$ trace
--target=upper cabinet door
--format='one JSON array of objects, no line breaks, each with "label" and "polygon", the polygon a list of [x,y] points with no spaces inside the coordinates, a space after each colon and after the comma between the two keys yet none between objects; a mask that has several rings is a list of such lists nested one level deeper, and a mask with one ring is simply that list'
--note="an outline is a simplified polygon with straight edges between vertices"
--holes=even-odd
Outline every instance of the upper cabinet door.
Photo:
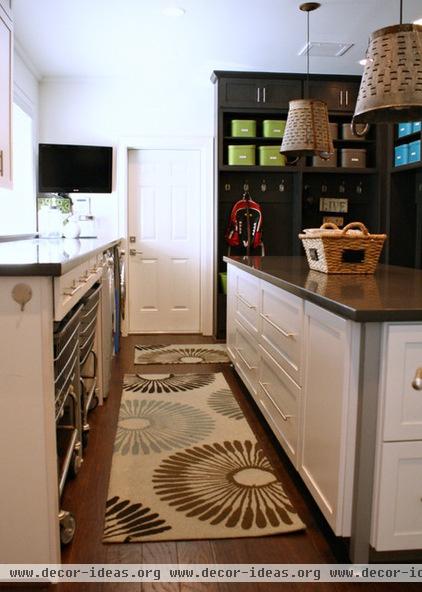
[{"label": "upper cabinet door", "polygon": [[349,112],[354,112],[360,84],[351,82],[312,81],[309,82],[309,97],[315,99],[319,99],[327,103],[328,109],[330,111]]},{"label": "upper cabinet door", "polygon": [[301,98],[302,94],[302,85],[301,81],[284,80],[286,81],[245,78],[235,78],[231,79],[222,79],[219,84],[219,104],[223,107],[228,107],[241,108],[241,107],[262,109],[267,108],[287,109],[289,100],[293,98]]},{"label": "upper cabinet door", "polygon": [[0,6],[6,13],[9,17],[10,18],[12,18],[12,0],[0,0]]},{"label": "upper cabinet door", "polygon": [[11,23],[6,16],[5,17],[0,9],[0,187],[7,188],[12,188],[12,109],[12,68],[13,38],[12,27]]}]

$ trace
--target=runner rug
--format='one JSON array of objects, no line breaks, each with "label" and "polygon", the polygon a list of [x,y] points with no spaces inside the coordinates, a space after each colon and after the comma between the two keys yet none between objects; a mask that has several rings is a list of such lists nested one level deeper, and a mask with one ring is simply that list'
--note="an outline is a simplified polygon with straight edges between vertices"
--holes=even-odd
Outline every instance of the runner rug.
[{"label": "runner rug", "polygon": [[182,344],[178,345],[141,345],[135,346],[135,355],[134,364],[178,364],[213,363],[229,363],[230,360],[226,352],[226,348],[225,344]]},{"label": "runner rug", "polygon": [[255,438],[222,373],[206,374],[167,374],[125,375],[123,392],[115,441],[105,518],[104,542],[115,543],[150,541],[252,537],[285,533],[304,528],[271,465]]}]

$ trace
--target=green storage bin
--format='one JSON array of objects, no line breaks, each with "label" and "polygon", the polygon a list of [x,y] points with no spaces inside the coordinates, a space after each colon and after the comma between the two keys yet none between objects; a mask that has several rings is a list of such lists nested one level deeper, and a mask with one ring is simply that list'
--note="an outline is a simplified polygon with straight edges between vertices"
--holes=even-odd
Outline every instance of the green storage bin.
[{"label": "green storage bin", "polygon": [[285,166],[286,162],[286,158],[285,155],[280,154],[280,146],[279,145],[275,146],[259,146],[259,162],[260,166]]},{"label": "green storage bin", "polygon": [[234,137],[256,137],[256,120],[231,120],[231,135]]},{"label": "green storage bin", "polygon": [[228,145],[228,165],[255,165],[255,145]]},{"label": "green storage bin", "polygon": [[227,294],[227,272],[220,272],[219,274],[222,291],[223,294]]},{"label": "green storage bin", "polygon": [[263,136],[266,137],[282,138],[284,134],[286,124],[286,120],[263,120]]}]

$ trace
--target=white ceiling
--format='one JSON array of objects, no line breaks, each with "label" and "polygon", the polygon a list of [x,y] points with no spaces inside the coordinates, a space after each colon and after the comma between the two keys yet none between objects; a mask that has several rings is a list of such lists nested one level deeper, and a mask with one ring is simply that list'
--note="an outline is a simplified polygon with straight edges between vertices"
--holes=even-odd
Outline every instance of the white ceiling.
[{"label": "white ceiling", "polygon": [[[304,72],[306,67],[306,57],[297,55],[306,42],[306,15],[298,9],[300,1],[293,0],[13,0],[16,40],[42,77],[145,76],[159,72],[165,77],[178,71],[208,80],[213,69],[291,72]],[[322,7],[310,16],[311,41],[324,41],[354,43],[354,47],[341,57],[311,57],[310,72],[351,74],[363,72],[357,62],[364,56],[369,34],[375,29],[399,22],[399,0],[321,0]],[[422,17],[422,0],[404,0],[404,21],[409,22]],[[162,9],[169,6],[180,6],[186,9],[186,14],[179,19],[162,16]]]}]

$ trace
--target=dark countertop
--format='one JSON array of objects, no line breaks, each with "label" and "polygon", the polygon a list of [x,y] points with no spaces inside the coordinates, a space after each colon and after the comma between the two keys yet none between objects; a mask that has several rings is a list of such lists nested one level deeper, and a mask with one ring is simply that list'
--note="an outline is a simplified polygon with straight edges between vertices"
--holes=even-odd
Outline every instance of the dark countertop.
[{"label": "dark countertop", "polygon": [[225,261],[270,283],[341,316],[360,322],[407,321],[422,321],[422,270],[395,266],[379,265],[374,275],[342,274],[326,274],[321,272],[310,270],[305,257],[278,257],[274,256],[258,257],[231,257],[223,257]]},{"label": "dark countertop", "polygon": [[59,238],[55,239],[45,238],[32,238],[0,242],[0,276],[61,276],[96,254],[118,244],[121,239],[117,238],[103,237],[105,238],[89,238],[71,239]]}]

